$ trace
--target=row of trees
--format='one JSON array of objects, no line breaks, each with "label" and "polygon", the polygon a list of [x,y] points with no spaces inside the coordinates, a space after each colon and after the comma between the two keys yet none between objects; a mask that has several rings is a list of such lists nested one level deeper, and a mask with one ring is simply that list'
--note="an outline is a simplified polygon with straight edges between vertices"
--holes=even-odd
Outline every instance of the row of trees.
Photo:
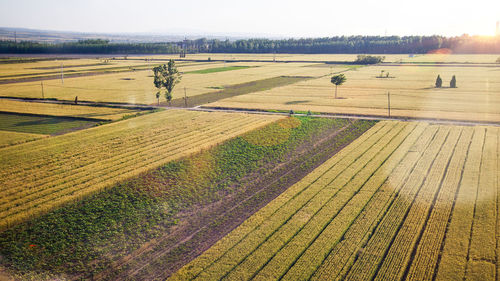
[{"label": "row of trees", "polygon": [[343,36],[319,38],[289,39],[272,40],[268,39],[248,39],[232,41],[228,40],[207,39],[203,38],[195,40],[186,40],[179,42],[151,43],[111,43],[106,40],[96,39],[67,43],[53,44],[49,43],[29,42],[0,41],[0,53],[92,53],[99,54],[126,53],[130,54],[163,53],[179,53],[183,52],[192,53],[206,52],[211,53],[337,53],[362,53],[369,54],[402,53],[415,54],[432,52],[439,49],[448,49],[454,53],[500,53],[500,37],[483,37],[463,35],[459,37],[429,36]]},{"label": "row of trees", "polygon": [[177,44],[171,43],[110,43],[106,40],[95,39],[97,40],[86,40],[77,42],[56,44],[25,41],[16,43],[13,41],[0,41],[0,53],[17,54],[173,54],[178,53],[182,50]]}]

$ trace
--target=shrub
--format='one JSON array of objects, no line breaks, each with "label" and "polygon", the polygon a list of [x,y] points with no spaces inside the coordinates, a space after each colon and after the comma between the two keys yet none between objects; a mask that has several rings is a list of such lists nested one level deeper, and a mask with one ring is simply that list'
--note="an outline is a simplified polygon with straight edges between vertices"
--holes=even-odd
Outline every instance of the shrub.
[{"label": "shrub", "polygon": [[358,55],[356,61],[355,59],[354,63],[359,64],[377,64],[382,62],[385,60],[385,56],[378,56],[362,55]]}]

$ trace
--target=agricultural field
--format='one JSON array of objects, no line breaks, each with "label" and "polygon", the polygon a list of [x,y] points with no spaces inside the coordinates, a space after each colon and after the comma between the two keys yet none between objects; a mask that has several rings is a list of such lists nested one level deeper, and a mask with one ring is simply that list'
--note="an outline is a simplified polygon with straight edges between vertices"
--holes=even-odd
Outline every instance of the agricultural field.
[{"label": "agricultural field", "polygon": [[46,137],[45,135],[38,134],[24,133],[20,132],[6,131],[0,130],[0,148],[4,147],[18,144],[35,140]]},{"label": "agricultural field", "polygon": [[[65,78],[73,77],[137,71],[148,70],[160,62],[155,62],[146,57],[139,59],[129,60],[122,57],[114,58],[105,57],[93,59],[86,58],[74,59],[45,59],[40,61],[30,62],[15,62],[17,63],[0,62],[0,68],[1,72],[0,79],[0,84],[4,83],[21,82],[24,80],[41,80],[45,78],[56,79],[60,79],[62,73]],[[210,62],[202,62],[180,61],[178,65],[186,68],[186,71],[202,69],[207,65],[212,65]],[[214,62],[213,65],[218,64],[223,65],[221,62]]]},{"label": "agricultural field", "polygon": [[257,128],[281,117],[253,115],[211,114],[200,112],[170,110],[138,117],[60,136],[35,141],[3,149],[0,155],[0,161],[2,185],[0,191],[0,230],[51,210],[66,203],[75,201],[123,180],[178,158],[212,146],[222,141],[236,136],[253,128]]},{"label": "agricultural field", "polygon": [[196,259],[174,274],[169,280],[409,280],[497,280],[498,223],[497,205],[500,134],[498,127],[441,125],[418,122],[380,122],[363,135],[256,213]]},{"label": "agricultural field", "polygon": [[62,104],[51,103],[33,102],[14,100],[0,99],[0,112],[39,115],[48,115],[53,116],[68,117],[92,119],[114,121],[139,113],[139,110],[135,109],[120,108],[104,107],[80,105]]},{"label": "agricultural field", "polygon": [[[174,99],[182,98],[185,94],[189,97],[209,93],[214,93],[223,87],[283,76],[303,76],[314,77],[326,75],[332,72],[341,71],[346,67],[338,66],[325,67],[321,64],[317,64],[317,68],[313,63],[261,63],[257,62],[251,63],[224,63],[220,62],[200,63],[193,65],[183,66],[181,61],[179,71],[184,72],[181,82],[175,87],[172,94]],[[63,100],[74,100],[77,95],[80,101],[113,102],[139,104],[153,104],[157,102],[155,95],[157,91],[152,82],[152,73],[151,68],[155,65],[151,62],[151,67],[143,70],[78,77],[64,79],[64,83],[59,79],[47,80],[43,81],[44,98],[49,98]],[[28,98],[42,98],[42,86],[40,81],[0,84],[0,96]],[[226,66],[230,71],[219,71]]]},{"label": "agricultural field", "polygon": [[[287,110],[321,112],[342,114],[388,116],[388,91],[390,95],[390,114],[394,117],[403,117],[433,119],[444,119],[489,122],[500,122],[500,74],[500,66],[487,66],[421,65],[417,66],[405,65],[378,65],[353,69],[345,73],[347,79],[346,83],[338,88],[338,99],[334,99],[335,86],[331,84],[329,76],[302,81],[291,85],[221,100],[207,106],[216,107],[245,108],[271,110]],[[435,89],[434,84],[438,74],[443,78],[443,88]],[[454,74],[457,78],[457,88],[449,88],[449,82]],[[390,78],[377,78],[383,72],[385,76],[389,72]]]},{"label": "agricultural field", "polygon": [[[475,280],[499,280],[499,227],[500,103],[500,65],[493,63],[499,55],[387,55],[384,63],[375,65],[353,65],[356,55],[281,54],[189,54],[181,60],[177,55],[156,55],[101,58],[84,57],[17,61],[0,60],[0,281],[6,273],[15,280]],[[172,102],[167,103],[162,95],[158,104],[151,67],[167,62],[172,57],[183,77],[174,89]],[[335,100],[331,76],[342,73],[347,77]],[[434,88],[437,75],[442,76],[444,88]],[[458,88],[447,87],[452,76],[456,75]],[[65,70],[61,80],[61,63]]]},{"label": "agricultural field", "polygon": [[90,128],[98,125],[99,121],[90,119],[82,119],[70,117],[51,116],[33,115],[29,115],[14,113],[6,113],[0,112],[0,130],[44,135],[58,135],[67,133],[78,130]]},{"label": "agricultural field", "polygon": [[[219,145],[161,165],[113,185],[102,191],[75,203],[70,203],[31,220],[8,229],[0,233],[0,253],[3,257],[3,264],[10,267],[20,279],[65,279],[122,280],[128,278],[138,280],[154,278],[163,279],[206,249],[255,212],[374,125],[375,121],[302,117],[272,118],[273,122],[225,141]],[[227,117],[203,113],[203,118],[223,120]],[[264,117],[255,116],[246,121],[254,123]],[[163,155],[161,149],[154,149],[158,155]],[[185,144],[187,139],[179,140]]]}]

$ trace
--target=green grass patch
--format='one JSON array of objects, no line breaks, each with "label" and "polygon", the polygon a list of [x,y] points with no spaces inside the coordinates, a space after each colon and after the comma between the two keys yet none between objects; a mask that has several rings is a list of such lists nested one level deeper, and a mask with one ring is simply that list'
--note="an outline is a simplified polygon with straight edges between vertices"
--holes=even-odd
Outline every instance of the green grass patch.
[{"label": "green grass patch", "polygon": [[[271,78],[253,81],[245,83],[232,85],[224,86],[223,90],[215,92],[188,97],[188,107],[200,105],[217,101],[223,99],[245,94],[267,90],[296,83],[310,78],[312,77],[294,76],[280,76]],[[172,100],[172,106],[180,107],[185,106],[185,100],[182,98]]]},{"label": "green grass patch", "polygon": [[[327,130],[337,130],[347,125],[352,127],[335,136],[334,144],[327,147],[333,150],[348,143],[376,123],[372,121],[359,121],[352,123],[345,119],[336,119],[301,117],[287,118],[225,142],[218,146],[180,160],[174,161],[117,185],[101,193],[64,207],[0,233],[0,262],[8,267],[21,273],[40,272],[49,271],[53,273],[84,274],[83,279],[91,279],[93,274],[110,267],[111,261],[127,254],[154,238],[169,232],[179,221],[179,214],[189,212],[227,198],[244,192],[248,186],[270,169],[289,160],[299,148],[310,147],[311,140],[320,136]],[[306,158],[305,166],[312,158]],[[180,251],[179,258],[185,254]]]},{"label": "green grass patch", "polygon": [[250,66],[229,66],[227,67],[221,67],[213,68],[198,70],[194,71],[184,72],[186,74],[204,74],[229,71],[235,70],[244,69],[250,68]]},{"label": "green grass patch", "polygon": [[49,135],[60,134],[75,130],[94,126],[100,122],[83,119],[64,117],[46,116],[30,115],[11,113],[6,113],[0,112],[0,130]]}]

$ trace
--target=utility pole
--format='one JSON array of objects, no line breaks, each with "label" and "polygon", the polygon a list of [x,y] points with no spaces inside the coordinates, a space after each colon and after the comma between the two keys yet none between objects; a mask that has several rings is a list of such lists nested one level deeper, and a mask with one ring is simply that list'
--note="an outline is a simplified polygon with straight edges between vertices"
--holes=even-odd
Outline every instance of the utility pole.
[{"label": "utility pole", "polygon": [[15,40],[16,45],[17,43],[17,33],[15,30],[14,34]]},{"label": "utility pole", "polygon": [[388,104],[388,115],[389,119],[391,117],[390,108],[390,92],[387,92]]},{"label": "utility pole", "polygon": [[188,107],[187,104],[187,98],[186,87],[184,87],[184,92],[185,96],[184,94],[185,107],[187,108]]},{"label": "utility pole", "polygon": [[64,84],[64,80],[63,67],[63,63],[61,63],[61,80],[62,84]]},{"label": "utility pole", "polygon": [[43,81],[41,81],[41,85],[42,95],[42,99],[44,99],[44,94]]}]

